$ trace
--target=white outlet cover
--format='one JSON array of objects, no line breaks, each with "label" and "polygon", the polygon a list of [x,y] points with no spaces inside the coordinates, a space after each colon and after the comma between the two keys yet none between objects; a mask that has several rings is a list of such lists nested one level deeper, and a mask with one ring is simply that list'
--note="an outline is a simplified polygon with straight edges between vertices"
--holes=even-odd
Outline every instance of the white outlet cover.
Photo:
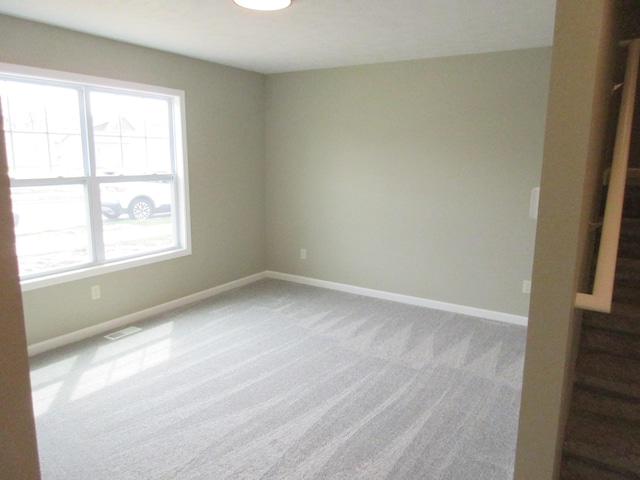
[{"label": "white outlet cover", "polygon": [[97,300],[97,299],[101,298],[100,286],[98,285],[91,287],[91,295],[93,300]]}]

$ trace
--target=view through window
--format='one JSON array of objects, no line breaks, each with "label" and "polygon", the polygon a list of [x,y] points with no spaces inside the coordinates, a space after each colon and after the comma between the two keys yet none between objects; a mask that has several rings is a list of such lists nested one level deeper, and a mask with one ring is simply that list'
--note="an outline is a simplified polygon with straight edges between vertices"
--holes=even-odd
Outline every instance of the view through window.
[{"label": "view through window", "polygon": [[18,257],[21,279],[26,280],[149,257],[162,259],[161,253],[188,250],[185,160],[182,149],[181,95],[153,91],[130,90],[103,85],[38,78],[10,73],[0,73],[0,95],[8,161]]}]

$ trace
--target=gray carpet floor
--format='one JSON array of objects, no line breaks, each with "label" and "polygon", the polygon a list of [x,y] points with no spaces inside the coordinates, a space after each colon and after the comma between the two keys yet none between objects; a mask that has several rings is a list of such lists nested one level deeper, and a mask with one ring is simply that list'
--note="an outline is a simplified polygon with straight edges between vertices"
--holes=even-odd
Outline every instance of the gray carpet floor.
[{"label": "gray carpet floor", "polygon": [[115,341],[100,336],[32,358],[32,383],[43,480],[222,479],[401,479],[503,480],[512,479],[526,331],[523,327],[274,280],[264,280],[137,324],[141,331]]}]

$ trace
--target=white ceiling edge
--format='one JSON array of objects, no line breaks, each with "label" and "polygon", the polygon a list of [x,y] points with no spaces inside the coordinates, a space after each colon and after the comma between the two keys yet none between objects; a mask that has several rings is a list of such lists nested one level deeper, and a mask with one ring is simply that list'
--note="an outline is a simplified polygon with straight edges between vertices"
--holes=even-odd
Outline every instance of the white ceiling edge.
[{"label": "white ceiling edge", "polygon": [[289,8],[276,12],[253,12],[239,7],[230,0],[116,0],[105,2],[87,0],[0,0],[0,13],[164,51],[266,74],[502,51],[551,46],[552,42],[556,0],[295,0]]}]

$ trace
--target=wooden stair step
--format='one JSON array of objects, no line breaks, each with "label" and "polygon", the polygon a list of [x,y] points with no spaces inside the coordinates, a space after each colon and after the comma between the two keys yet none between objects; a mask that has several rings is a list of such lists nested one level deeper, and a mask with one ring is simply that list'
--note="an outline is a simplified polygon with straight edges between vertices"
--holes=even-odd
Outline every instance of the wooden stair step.
[{"label": "wooden stair step", "polygon": [[626,186],[623,208],[623,217],[628,218],[640,218],[640,185],[631,184]]},{"label": "wooden stair step", "polygon": [[596,352],[603,352],[611,354],[640,360],[640,334],[630,334],[626,332],[621,332],[592,328],[583,328],[581,340],[581,349]]},{"label": "wooden stair step", "polygon": [[640,397],[640,360],[599,352],[579,350],[576,366],[576,383],[588,387],[603,389],[619,395]]},{"label": "wooden stair step", "polygon": [[640,424],[640,398],[614,394],[600,389],[593,388],[576,385],[572,394],[571,407],[571,414],[591,414],[611,417],[621,420],[633,422]]},{"label": "wooden stair step", "polygon": [[564,450],[567,454],[591,460],[595,464],[610,466],[609,470],[625,475],[629,478],[635,478],[630,475],[640,475],[640,425],[624,421],[614,420],[594,415],[585,414],[581,415],[573,415],[568,419]]},{"label": "wooden stair step", "polygon": [[[635,166],[627,169],[626,185],[636,186],[640,185],[640,169]],[[640,133],[640,130],[637,125],[635,131]]]},{"label": "wooden stair step", "polygon": [[640,305],[624,303],[613,303],[612,310],[610,314],[599,312],[585,311],[583,318],[583,326],[587,327],[603,329],[620,332],[624,332],[634,334],[640,334]]},{"label": "wooden stair step", "polygon": [[618,256],[625,258],[640,258],[640,219],[623,219],[620,232],[620,238],[618,250]]},{"label": "wooden stair step", "polygon": [[619,472],[611,469],[611,468],[588,459],[568,454],[569,455],[563,455],[560,479],[563,480],[621,480],[640,479],[640,477],[630,476],[628,472]]},{"label": "wooden stair step", "polygon": [[632,258],[618,258],[616,265],[615,282],[616,287],[619,286],[631,286],[640,287],[640,259]]},{"label": "wooden stair step", "polygon": [[620,284],[616,282],[614,285],[613,298],[613,302],[625,303],[629,304],[640,305],[640,287],[633,285]]}]

